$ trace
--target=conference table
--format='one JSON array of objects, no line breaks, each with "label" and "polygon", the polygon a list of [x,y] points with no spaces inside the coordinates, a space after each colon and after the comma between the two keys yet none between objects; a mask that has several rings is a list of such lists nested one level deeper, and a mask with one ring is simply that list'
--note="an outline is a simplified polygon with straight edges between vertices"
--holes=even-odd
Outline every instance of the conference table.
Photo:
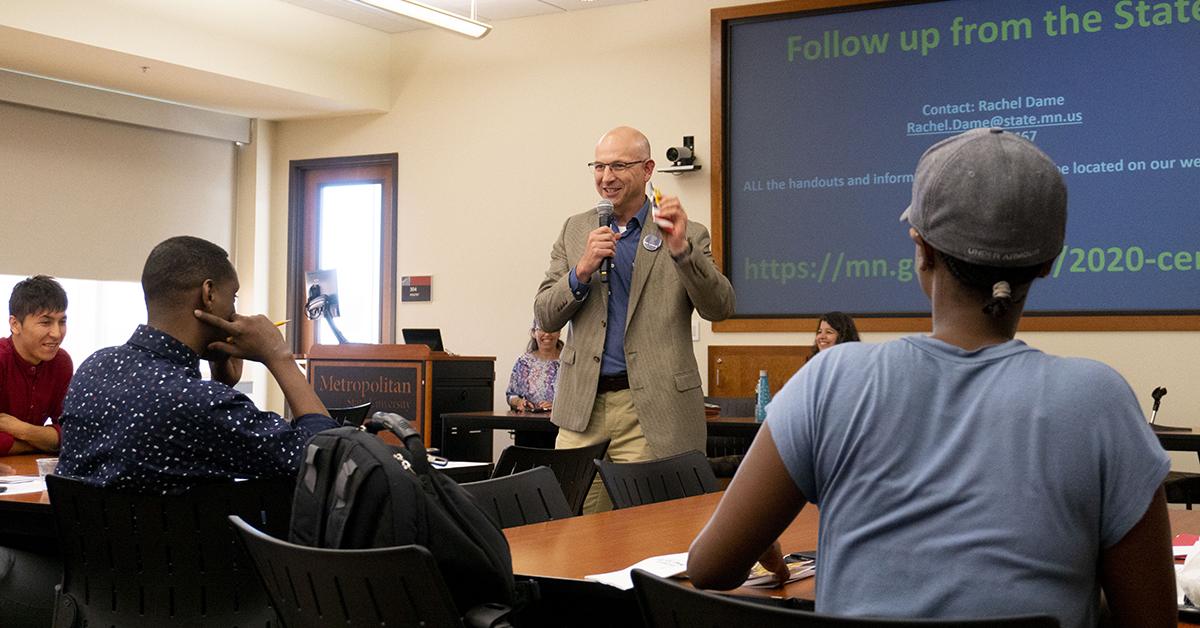
[{"label": "conference table", "polygon": [[[586,580],[583,576],[623,569],[648,557],[686,551],[691,541],[707,521],[722,494],[716,493],[689,498],[508,529],[504,530],[511,547],[515,574],[538,580],[544,597],[540,612],[548,618],[544,626],[564,617],[580,618],[579,625],[641,625],[633,593]],[[53,541],[55,534],[49,499],[45,492],[16,495],[0,494],[0,545],[25,545]],[[809,607],[814,596],[814,579],[809,578],[774,589],[741,588],[729,593],[799,608]],[[780,538],[785,552],[816,549],[818,509],[811,506],[805,508]],[[0,458],[0,475],[37,475],[36,460],[46,454],[27,454]],[[750,418],[709,420],[710,434],[752,435],[759,425]],[[486,413],[458,413],[486,423],[489,417],[498,417],[521,430],[530,424],[543,431],[553,427],[545,416],[515,416]],[[1170,509],[1171,532],[1200,534],[1200,510]],[[1200,451],[1200,434],[1165,432],[1157,433],[1165,449]],[[1181,620],[1179,626],[1200,625]],[[492,423],[490,427],[514,429]]]},{"label": "conference table", "polygon": [[[584,576],[623,569],[649,557],[686,551],[721,499],[721,492],[677,500],[507,529],[505,533],[512,552],[514,571],[518,576],[534,578],[541,587],[548,606],[544,613],[551,617],[569,617],[573,625],[641,625],[633,592],[585,580]],[[810,608],[815,592],[815,578],[788,583],[784,588],[740,588],[726,593],[744,598],[755,598],[797,608]],[[809,504],[779,537],[784,552],[812,550],[817,547],[818,509]],[[1169,514],[1173,534],[1200,533],[1200,510],[1170,509]],[[1178,626],[1191,626],[1199,624],[1180,619]]]},{"label": "conference table", "polygon": [[[52,517],[48,495],[44,490],[40,492],[11,495],[0,493],[0,545],[15,545],[20,547],[44,545],[46,541],[52,541],[55,536],[55,525]],[[12,456],[0,457],[0,475],[17,475],[34,476],[38,475],[36,460],[40,458],[51,457],[46,454],[23,454]]]}]

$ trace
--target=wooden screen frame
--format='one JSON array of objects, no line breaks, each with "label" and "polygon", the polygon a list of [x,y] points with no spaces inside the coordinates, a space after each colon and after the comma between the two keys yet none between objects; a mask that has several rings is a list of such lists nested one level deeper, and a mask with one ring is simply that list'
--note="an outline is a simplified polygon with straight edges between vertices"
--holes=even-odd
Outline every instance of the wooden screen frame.
[{"label": "wooden screen frame", "polygon": [[316,321],[309,321],[304,311],[305,261],[316,258],[315,236],[309,237],[309,229],[315,226],[314,205],[309,203],[320,183],[322,171],[356,171],[359,176],[337,177],[341,180],[379,181],[382,185],[381,267],[380,343],[390,344],[396,341],[396,305],[399,280],[397,274],[397,242],[398,202],[397,197],[398,153],[289,161],[289,203],[287,281],[287,311],[289,319],[296,322],[287,327],[288,340],[294,353],[305,354],[314,341]]},{"label": "wooden screen frame", "polygon": [[[717,267],[724,272],[725,229],[727,213],[725,194],[725,148],[726,120],[724,106],[726,48],[724,38],[725,22],[744,18],[765,17],[797,12],[839,9],[850,7],[879,8],[896,5],[913,4],[911,0],[785,0],[781,1],[712,9],[710,15],[710,132],[712,172],[711,179],[711,212],[712,254]],[[1165,314],[1150,312],[1117,315],[1080,315],[1030,314],[1022,317],[1018,328],[1022,331],[1200,331],[1200,314]],[[816,330],[818,318],[796,318],[746,317],[712,323],[714,332],[807,332]],[[916,317],[855,316],[856,327],[861,331],[919,332],[931,330],[932,322],[929,316]]]}]

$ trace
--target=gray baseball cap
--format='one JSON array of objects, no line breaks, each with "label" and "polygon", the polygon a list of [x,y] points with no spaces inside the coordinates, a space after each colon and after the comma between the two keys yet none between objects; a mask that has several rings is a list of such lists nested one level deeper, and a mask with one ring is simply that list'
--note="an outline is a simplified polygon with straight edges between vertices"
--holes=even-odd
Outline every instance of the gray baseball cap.
[{"label": "gray baseball cap", "polygon": [[1067,213],[1067,191],[1059,171],[1051,159],[1025,138],[997,128],[971,130],[936,143],[923,154],[918,163],[914,179],[911,203],[901,216],[901,221],[908,221],[932,248],[964,261],[991,267],[1012,267],[1031,266],[1052,260],[1060,253],[1064,242]]}]

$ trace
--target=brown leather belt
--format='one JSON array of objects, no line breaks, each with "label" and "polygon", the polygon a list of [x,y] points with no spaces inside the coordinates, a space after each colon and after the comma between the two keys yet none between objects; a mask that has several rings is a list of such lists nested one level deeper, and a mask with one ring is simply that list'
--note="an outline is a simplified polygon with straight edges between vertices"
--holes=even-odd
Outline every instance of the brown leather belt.
[{"label": "brown leather belt", "polygon": [[627,373],[623,373],[616,375],[600,375],[597,387],[597,393],[604,393],[624,390],[630,388]]}]

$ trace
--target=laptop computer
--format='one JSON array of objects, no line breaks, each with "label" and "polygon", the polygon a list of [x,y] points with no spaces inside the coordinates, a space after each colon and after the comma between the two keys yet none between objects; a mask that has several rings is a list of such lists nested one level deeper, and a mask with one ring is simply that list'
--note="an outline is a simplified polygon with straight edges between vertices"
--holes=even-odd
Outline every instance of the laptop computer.
[{"label": "laptop computer", "polygon": [[402,328],[402,334],[405,344],[423,344],[429,346],[431,351],[445,351],[441,335],[439,328]]}]

